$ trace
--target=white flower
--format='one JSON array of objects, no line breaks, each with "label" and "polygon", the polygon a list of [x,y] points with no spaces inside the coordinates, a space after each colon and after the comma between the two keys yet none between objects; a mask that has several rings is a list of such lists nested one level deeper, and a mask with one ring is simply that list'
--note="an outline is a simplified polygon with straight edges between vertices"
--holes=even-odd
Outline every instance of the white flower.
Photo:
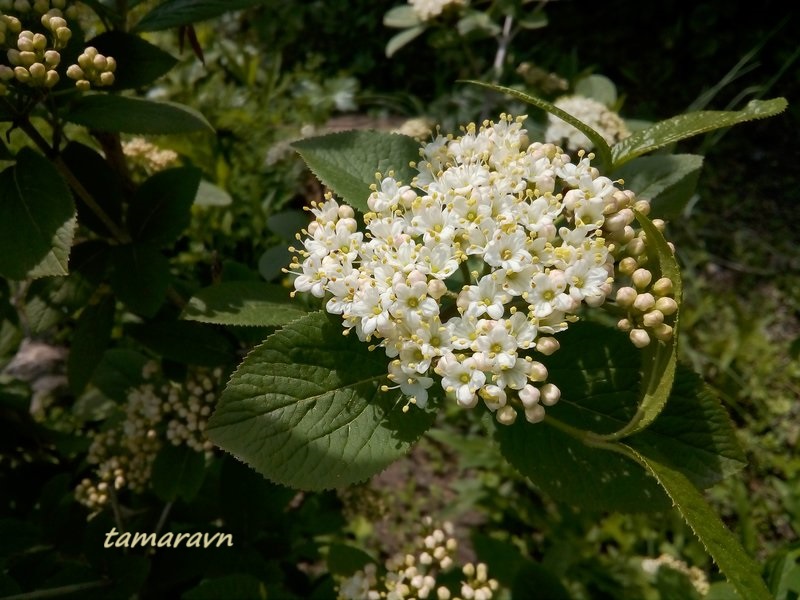
[{"label": "white flower", "polygon": [[[601,103],[593,99],[577,95],[561,97],[554,102],[555,106],[563,110],[600,133],[607,143],[612,144],[630,135],[629,130],[619,115]],[[548,114],[548,126],[545,132],[546,141],[558,144],[563,143],[566,139],[566,148],[574,151],[580,149],[591,150],[594,144],[579,130],[552,114]]]}]

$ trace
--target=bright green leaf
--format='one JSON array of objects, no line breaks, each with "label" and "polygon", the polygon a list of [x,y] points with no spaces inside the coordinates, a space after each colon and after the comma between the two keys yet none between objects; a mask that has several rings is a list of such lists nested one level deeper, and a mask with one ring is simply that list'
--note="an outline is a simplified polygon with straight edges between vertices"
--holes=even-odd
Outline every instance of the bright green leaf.
[{"label": "bright green leaf", "polygon": [[215,366],[227,364],[233,359],[234,353],[232,345],[227,336],[211,326],[189,321],[152,321],[146,323],[129,325],[126,330],[133,338],[160,356],[177,362],[205,366]]},{"label": "bright green leaf", "polygon": [[115,80],[110,89],[129,89],[142,87],[150,84],[166,73],[178,62],[176,58],[154,45],[133,34],[117,30],[105,32],[85,43],[94,47],[105,56],[112,56],[116,61]]},{"label": "bright green leaf", "polygon": [[198,292],[190,299],[182,314],[182,318],[190,320],[223,325],[250,326],[270,326],[283,325],[304,315],[306,312],[299,304],[290,302],[289,291],[282,286],[250,281],[233,281],[221,283]]},{"label": "bright green leaf", "polygon": [[0,268],[0,275],[15,280],[53,276],[63,276],[68,274],[68,259],[76,227],[76,214],[71,192],[54,166],[47,160],[32,150],[25,148],[18,153],[17,163],[0,173]]},{"label": "bright green leaf", "polygon": [[379,172],[385,177],[392,171],[395,178],[409,185],[416,171],[409,166],[409,161],[416,161],[419,157],[420,143],[408,136],[372,131],[346,131],[298,141],[292,144],[319,180],[351,206],[363,212],[368,212],[367,199],[371,193],[370,186],[378,182],[375,175]]},{"label": "bright green leaf", "polygon": [[600,160],[603,169],[608,170],[611,165],[611,153],[610,148],[601,134],[589,126],[551,103],[516,89],[478,81],[470,80],[464,82],[480,86],[502,94],[508,95],[546,111],[563,120],[585,134],[594,143],[594,151]]},{"label": "bright green leaf", "polygon": [[405,29],[392,37],[387,44],[385,50],[385,54],[387,58],[391,58],[396,53],[403,47],[418,37],[426,30],[425,26],[421,25]]},{"label": "bright green leaf", "polygon": [[213,206],[217,207],[228,206],[233,202],[231,195],[224,189],[205,180],[201,180],[198,189],[194,202],[195,205],[203,207]]},{"label": "bright green leaf", "polygon": [[174,134],[201,131],[214,132],[213,128],[201,114],[188,106],[167,102],[159,102],[138,98],[106,94],[93,94],[83,96],[76,101],[64,116],[66,121],[85,126],[93,130],[116,133],[147,134]]},{"label": "bright green leaf", "polygon": [[67,372],[70,388],[77,397],[84,390],[104,353],[110,340],[112,327],[114,322],[115,304],[113,296],[105,295],[97,302],[86,307],[81,314],[76,324],[71,340],[70,350],[67,363]]},{"label": "bright green leaf", "polygon": [[362,481],[380,471],[409,450],[411,445],[432,423],[434,413],[412,407],[408,413],[401,411],[407,400],[398,391],[382,392],[380,388],[387,382],[387,359],[382,352],[370,351],[367,344],[352,336],[343,336],[340,319],[321,313],[312,313],[279,330],[248,355],[233,375],[208,425],[207,434],[214,443],[247,463],[270,480],[299,489],[318,490],[345,486]]},{"label": "bright green leaf", "polygon": [[786,109],[787,103],[783,97],[769,100],[752,100],[741,111],[700,111],[683,114],[657,123],[651,127],[637,132],[625,139],[615,144],[611,150],[614,169],[634,158],[690,137],[747,121],[769,117],[781,113]]},{"label": "bright green leaf", "polygon": [[608,107],[612,107],[617,102],[617,92],[616,87],[610,79],[600,74],[594,74],[583,77],[575,83],[575,93],[582,96],[593,99],[603,104]]},{"label": "bright green leaf", "polygon": [[144,16],[134,28],[134,31],[158,31],[210,19],[231,11],[244,9],[256,5],[265,3],[266,0],[165,0]]},{"label": "bright green leaf", "polygon": [[666,219],[678,217],[694,192],[703,163],[703,156],[688,154],[678,154],[676,155],[660,155],[641,157],[632,160],[613,172],[613,177],[623,179],[625,188],[634,191],[638,197],[651,200],[651,216]]},{"label": "bright green leaf", "polygon": [[118,298],[132,311],[147,317],[153,317],[164,302],[171,279],[169,262],[155,245],[144,243],[113,246],[111,254],[112,273],[111,278],[111,286]]},{"label": "bright green leaf", "polygon": [[170,244],[177,240],[191,222],[191,207],[196,197],[201,177],[201,171],[193,167],[180,167],[158,172],[145,181],[138,189],[130,205],[128,213],[128,227],[134,240],[141,242],[149,242],[162,246]]},{"label": "bright green leaf", "polygon": [[402,4],[392,8],[384,14],[383,21],[384,26],[392,28],[403,29],[418,26],[421,22],[414,8],[409,4]]},{"label": "bright green leaf", "polygon": [[628,450],[634,458],[646,467],[658,481],[670,497],[677,509],[732,585],[736,588],[742,598],[749,600],[769,600],[773,598],[760,575],[761,568],[745,552],[736,536],[729,531],[702,495],[692,484],[685,475],[676,469],[651,458],[641,455],[629,447],[621,446]]},{"label": "bright green leaf", "polygon": [[162,501],[174,501],[180,498],[185,501],[191,501],[199,491],[203,481],[205,472],[205,459],[203,454],[185,445],[176,446],[168,442],[158,453],[152,467],[151,481],[153,490]]}]

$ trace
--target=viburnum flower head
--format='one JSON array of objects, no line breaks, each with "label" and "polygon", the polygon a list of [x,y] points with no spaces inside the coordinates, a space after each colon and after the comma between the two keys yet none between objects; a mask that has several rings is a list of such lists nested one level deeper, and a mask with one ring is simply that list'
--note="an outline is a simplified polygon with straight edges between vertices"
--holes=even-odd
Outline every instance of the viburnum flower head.
[{"label": "viburnum flower head", "polygon": [[[309,208],[314,217],[291,266],[296,290],[326,299],[326,311],[342,316],[344,328],[375,349],[382,348],[390,360],[385,389],[398,388],[416,405],[424,408],[435,385],[464,408],[472,408],[482,401],[501,423],[511,424],[520,413],[533,423],[544,419],[544,409],[558,401],[561,391],[547,380],[547,368],[538,360],[558,350],[556,336],[576,320],[583,305],[595,307],[605,303],[617,275],[615,265],[622,258],[644,263],[643,235],[636,236],[633,207],[646,214],[648,205],[591,166],[593,155],[580,152],[575,161],[554,144],[528,143],[523,119],[501,114],[500,121],[466,126],[459,137],[439,135],[421,147],[416,176],[408,183],[380,174],[367,203],[369,210],[360,229],[353,209],[330,196]],[[630,303],[630,322],[642,331],[644,313]],[[625,251],[630,244],[639,253],[631,259]]]}]

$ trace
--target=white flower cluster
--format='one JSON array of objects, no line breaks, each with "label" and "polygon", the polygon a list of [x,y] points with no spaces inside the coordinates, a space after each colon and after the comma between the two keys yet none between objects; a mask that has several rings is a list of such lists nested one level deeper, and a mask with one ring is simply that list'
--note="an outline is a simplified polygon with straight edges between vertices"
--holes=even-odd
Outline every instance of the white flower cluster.
[{"label": "white flower cluster", "polygon": [[461,569],[464,576],[460,586],[460,596],[454,596],[449,588],[437,583],[437,576],[454,566],[454,554],[457,548],[457,541],[453,536],[453,525],[447,521],[440,528],[435,527],[430,517],[425,517],[423,522],[427,530],[417,538],[413,552],[394,556],[385,562],[386,574],[379,577],[376,565],[370,564],[349,577],[339,582],[338,600],[397,600],[434,598],[439,600],[490,600],[499,586],[497,580],[489,579],[486,565],[468,563]]},{"label": "white flower cluster", "polygon": [[361,341],[377,341],[391,359],[387,377],[419,406],[425,406],[436,374],[443,389],[465,408],[473,408],[481,398],[500,423],[513,424],[520,407],[530,423],[543,420],[546,408],[560,400],[560,389],[547,381],[547,369],[530,354],[550,355],[560,347],[553,335],[565,330],[583,305],[600,306],[611,293],[617,255],[632,259],[642,269],[648,257],[642,250],[634,258],[626,255],[628,245],[644,248],[645,238],[633,229],[634,209],[647,213],[650,204],[623,190],[589,164],[592,157],[581,154],[576,164],[554,144],[527,144],[521,118],[503,115],[498,123],[468,126],[460,138],[438,136],[422,147],[417,176],[407,186],[388,175],[367,199],[371,211],[364,216],[366,231],[359,231],[353,209],[330,198],[310,209],[316,219],[309,225],[303,245],[290,268],[296,273],[295,289],[321,298],[327,296],[326,311],[342,316],[345,330],[354,330]]},{"label": "white flower cluster", "polygon": [[178,154],[173,150],[161,148],[141,137],[135,137],[127,141],[122,141],[122,149],[124,154],[129,160],[129,166],[137,171],[141,171],[141,175],[145,178],[155,173],[173,166],[178,162]]},{"label": "white flower cluster", "polygon": [[[61,53],[73,35],[64,16],[75,7],[66,8],[67,0],[0,0],[0,47],[7,47],[6,55],[9,65],[0,65],[0,95],[7,94],[12,83],[38,88],[52,88],[60,81],[59,66],[61,62]],[[95,48],[89,47],[78,58],[78,63],[69,66],[66,70],[67,76],[75,80],[77,88],[84,91],[93,86],[106,86],[113,84],[116,65],[114,58],[101,56]],[[23,22],[27,23],[37,20],[41,23],[42,30],[38,32],[22,28]],[[18,16],[6,13],[14,10]]]},{"label": "white flower cluster", "polygon": [[690,581],[700,595],[704,596],[708,594],[710,587],[706,573],[702,570],[695,566],[690,567],[687,563],[668,554],[662,554],[656,558],[644,558],[641,563],[642,570],[651,575],[655,575],[659,569],[665,567],[683,573]]},{"label": "white flower cluster", "polygon": [[466,5],[466,0],[407,0],[420,20],[424,22],[432,19],[438,16],[447,8],[453,6],[462,6]]},{"label": "white flower cluster", "polygon": [[[204,436],[205,427],[217,396],[215,392],[221,379],[221,371],[216,369],[210,373],[199,371],[191,374],[182,386],[174,382],[147,383],[130,390],[121,420],[113,421],[110,427],[94,435],[87,457],[87,462],[95,466],[94,479],[84,478],[76,488],[76,499],[93,510],[100,510],[108,503],[111,494],[126,488],[137,493],[144,491],[149,483],[153,463],[163,444],[186,445],[210,458],[214,447]],[[146,380],[154,375],[158,368],[148,364],[143,373]]]},{"label": "white flower cluster", "polygon": [[[629,136],[630,132],[622,118],[616,113],[600,102],[584,96],[574,95],[560,97],[553,104],[597,131],[611,145]],[[544,135],[547,142],[558,144],[564,144],[567,150],[574,151],[580,149],[591,150],[594,144],[584,134],[574,127],[556,116],[548,113],[548,126]]]}]

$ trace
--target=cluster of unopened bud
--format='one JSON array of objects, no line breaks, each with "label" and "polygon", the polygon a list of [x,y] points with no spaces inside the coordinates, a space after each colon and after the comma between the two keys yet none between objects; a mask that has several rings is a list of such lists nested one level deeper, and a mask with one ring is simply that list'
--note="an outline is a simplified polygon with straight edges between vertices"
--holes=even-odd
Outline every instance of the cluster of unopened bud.
[{"label": "cluster of unopened bud", "polygon": [[0,0],[0,10],[5,11],[13,10],[21,14],[26,15],[31,12],[39,14],[44,14],[53,8],[64,9],[67,3],[66,0]]},{"label": "cluster of unopened bud", "polygon": [[[146,383],[130,391],[124,409],[124,418],[113,426],[93,435],[87,458],[88,464],[95,465],[93,478],[85,478],[76,488],[76,499],[95,512],[101,510],[111,498],[111,494],[126,489],[141,494],[149,485],[153,462],[164,444],[185,445],[210,457],[214,446],[204,436],[205,428],[222,374],[221,370],[217,369],[209,373],[204,371],[189,374],[184,385],[168,382],[162,384]],[[147,381],[158,373],[158,367],[148,363],[143,370],[143,376]]]},{"label": "cluster of unopened bud", "polygon": [[45,87],[50,88],[56,85],[60,79],[56,69],[61,60],[60,53],[56,50],[48,49],[48,40],[44,34],[24,30],[20,32],[16,44],[17,48],[12,48],[7,51],[7,57],[11,66],[0,65],[0,79],[7,81],[14,79],[19,82],[34,87]]},{"label": "cluster of unopened bud", "polygon": [[141,137],[135,137],[130,140],[122,142],[122,149],[124,154],[128,160],[129,165],[135,173],[147,177],[175,165],[178,160],[178,154],[173,150],[161,148]]},{"label": "cluster of unopened bud", "polygon": [[[652,271],[647,268],[646,236],[644,232],[640,232],[626,246],[625,250],[628,255],[621,259],[617,266],[619,273],[630,278],[631,285],[618,288],[616,295],[616,304],[628,313],[619,320],[617,325],[619,329],[628,333],[633,344],[640,349],[649,345],[653,338],[665,342],[670,341],[674,334],[674,324],[673,317],[678,309],[678,304],[674,297],[674,282],[666,276],[655,279]],[[664,221],[654,218],[653,223],[658,230],[664,230]]]},{"label": "cluster of unopened bud", "polygon": [[77,58],[77,64],[70,65],[67,71],[67,76],[76,81],[76,87],[82,91],[88,91],[92,86],[99,87],[106,87],[114,84],[115,79],[114,72],[116,68],[116,60],[112,57],[107,57],[99,53],[96,48],[90,46],[86,48],[82,54]]},{"label": "cluster of unopened bud", "polygon": [[372,600],[387,598],[398,600],[417,598],[428,598],[440,600],[490,600],[499,586],[497,581],[489,578],[486,565],[468,563],[461,568],[465,579],[460,582],[459,595],[454,595],[450,588],[437,583],[438,575],[454,566],[454,556],[458,546],[452,523],[446,522],[437,528],[430,517],[425,517],[423,521],[424,531],[416,538],[412,552],[396,554],[385,562],[386,574],[379,577],[376,565],[370,564],[350,577],[340,582],[338,599],[343,600],[367,599]]}]

